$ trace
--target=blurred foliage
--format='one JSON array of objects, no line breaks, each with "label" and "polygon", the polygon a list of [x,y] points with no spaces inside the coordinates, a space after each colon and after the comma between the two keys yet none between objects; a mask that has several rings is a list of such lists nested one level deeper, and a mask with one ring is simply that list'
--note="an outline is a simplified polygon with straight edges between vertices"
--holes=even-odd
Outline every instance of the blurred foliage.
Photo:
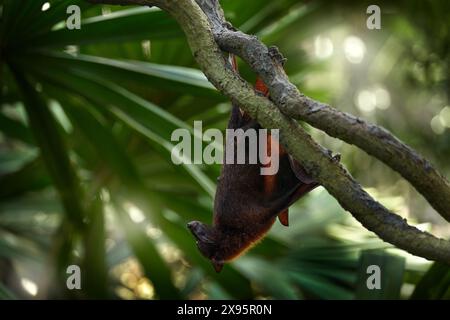
[{"label": "blurred foliage", "polygon": [[[92,5],[83,0],[1,0],[0,8],[0,298],[88,298],[155,299],[178,298],[201,299],[255,298],[262,299],[449,298],[449,268],[407,254],[384,243],[359,225],[320,187],[291,208],[291,226],[286,228],[276,224],[265,239],[246,255],[226,266],[221,274],[216,274],[209,263],[199,253],[185,225],[191,219],[211,221],[215,181],[220,171],[219,165],[174,165],[170,158],[172,130],[182,127],[192,131],[193,120],[202,120],[204,128],[225,128],[231,104],[218,93],[197,68],[180,28],[167,14],[155,8]],[[269,45],[278,45],[287,58],[286,70],[293,82],[306,94],[384,126],[425,155],[448,176],[450,168],[450,4],[446,0],[379,2],[382,12],[382,30],[367,30],[366,23],[368,1],[308,1],[222,0],[227,19],[242,31],[256,35]],[[444,237],[450,234],[447,225],[405,181],[378,162],[352,147],[308,128],[318,141],[343,155],[343,162],[357,179],[387,207]],[[383,291],[369,292],[365,286],[369,264],[379,264],[383,271]],[[72,264],[81,265],[83,290],[67,290],[66,285],[66,267]],[[68,30],[65,26],[68,5],[80,5],[83,20],[81,30]],[[240,64],[240,70],[244,78],[253,81],[255,77],[247,66]]]}]

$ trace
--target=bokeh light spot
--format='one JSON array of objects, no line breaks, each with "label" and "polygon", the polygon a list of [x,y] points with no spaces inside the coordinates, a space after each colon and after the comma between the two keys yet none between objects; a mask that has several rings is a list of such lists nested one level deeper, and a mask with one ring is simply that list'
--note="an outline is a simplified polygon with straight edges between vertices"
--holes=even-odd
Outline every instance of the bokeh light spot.
[{"label": "bokeh light spot", "polygon": [[353,36],[348,36],[344,41],[344,50],[345,56],[349,62],[356,64],[357,64],[361,63],[364,57],[366,50],[365,44],[364,43],[360,38]]},{"label": "bokeh light spot", "polygon": [[333,54],[334,49],[333,44],[330,38],[326,37],[323,37],[319,35],[315,38],[314,43],[314,51],[316,56],[320,59],[325,59],[329,57]]},{"label": "bokeh light spot", "polygon": [[31,295],[34,296],[36,296],[38,292],[38,287],[36,283],[31,280],[27,278],[22,278],[21,280],[21,284],[25,291]]},{"label": "bokeh light spot", "polygon": [[376,100],[376,107],[383,110],[388,109],[391,104],[391,98],[389,92],[385,89],[381,87],[375,89],[374,92]]},{"label": "bokeh light spot", "polygon": [[450,128],[450,106],[446,106],[440,111],[439,115],[441,123],[445,126],[449,128]]},{"label": "bokeh light spot", "polygon": [[430,123],[431,128],[433,131],[435,133],[439,135],[443,133],[445,130],[445,128],[440,118],[440,115],[437,115],[433,117]]},{"label": "bokeh light spot", "polygon": [[359,110],[365,113],[370,113],[374,111],[376,107],[376,94],[368,90],[361,90],[357,95],[356,100],[355,102]]},{"label": "bokeh light spot", "polygon": [[43,4],[41,8],[41,12],[42,10],[43,12],[48,10],[48,8],[49,10],[51,6],[49,2],[47,2]]},{"label": "bokeh light spot", "polygon": [[139,223],[143,222],[145,219],[145,217],[143,213],[139,208],[134,205],[130,203],[127,203],[126,202],[125,207],[127,210],[130,218],[133,222],[138,224]]}]

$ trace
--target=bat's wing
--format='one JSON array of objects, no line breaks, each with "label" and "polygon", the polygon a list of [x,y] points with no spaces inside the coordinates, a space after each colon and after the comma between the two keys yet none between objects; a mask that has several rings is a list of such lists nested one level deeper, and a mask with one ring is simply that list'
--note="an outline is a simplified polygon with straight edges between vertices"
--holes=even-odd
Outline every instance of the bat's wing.
[{"label": "bat's wing", "polygon": [[269,90],[268,88],[260,78],[259,77],[256,79],[255,86],[255,90],[265,96],[268,96],[269,94]]},{"label": "bat's wing", "polygon": [[289,226],[289,210],[288,208],[278,214],[278,218],[281,224],[285,226]]},{"label": "bat's wing", "polygon": [[291,167],[291,168],[296,176],[299,180],[306,184],[312,184],[316,182],[311,176],[309,176],[299,162],[296,160],[290,155],[288,155],[289,160]]},{"label": "bat's wing", "polygon": [[[288,154],[280,144],[268,134],[267,141],[268,156],[278,151],[279,161],[279,169],[277,173],[273,175],[268,175],[264,177],[264,192],[270,204],[278,215],[278,219],[282,225],[289,226],[289,206],[311,190],[318,186],[318,183],[310,176],[307,173],[298,161]],[[257,78],[255,85],[255,90],[266,97],[270,94],[267,87],[261,79]],[[266,166],[270,166],[269,162]]]},{"label": "bat's wing", "polygon": [[[289,206],[305,194],[315,188],[318,184],[310,177],[299,163],[289,155],[279,143],[279,141],[275,139],[268,133],[267,137],[266,154],[272,158],[277,155],[273,154],[278,152],[279,165],[277,173],[270,175],[261,176],[259,171],[256,167],[248,165],[244,169],[241,166],[233,167],[233,176],[228,179],[230,183],[234,185],[232,192],[234,198],[238,198],[242,194],[250,195],[250,190],[253,190],[255,199],[258,203],[264,202],[264,209],[267,213],[268,218],[277,216],[283,225],[288,226],[289,222],[288,211]],[[228,127],[231,128],[244,128],[249,127],[260,128],[259,124],[255,121],[238,107],[234,105]],[[269,97],[269,89],[260,78],[257,78],[255,85],[255,91],[265,97]],[[237,71],[237,63],[234,55],[230,55],[230,62],[232,69]],[[270,167],[271,163],[266,158],[262,166]],[[227,178],[228,171],[224,170],[224,178]],[[242,190],[237,187],[237,185],[241,186],[239,182],[242,181]],[[249,180],[255,185],[250,185]],[[257,187],[262,184],[262,188]]]},{"label": "bat's wing", "polygon": [[[279,165],[278,172],[273,175],[267,175],[263,177],[264,185],[264,193],[266,201],[266,205],[271,208],[272,214],[276,214],[280,222],[285,226],[289,226],[289,206],[319,185],[313,178],[308,175],[301,165],[286,152],[282,146],[277,143],[269,134],[267,141],[269,154],[273,153],[278,147],[279,159]],[[269,162],[266,166],[270,166]]]}]

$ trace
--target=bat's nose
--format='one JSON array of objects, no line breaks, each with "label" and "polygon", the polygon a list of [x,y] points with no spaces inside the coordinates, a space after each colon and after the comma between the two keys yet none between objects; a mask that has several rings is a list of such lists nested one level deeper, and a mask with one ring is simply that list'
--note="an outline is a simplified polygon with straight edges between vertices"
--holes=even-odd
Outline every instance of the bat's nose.
[{"label": "bat's nose", "polygon": [[197,225],[198,225],[198,221],[192,221],[188,223],[187,222],[187,226],[190,230],[194,230]]}]

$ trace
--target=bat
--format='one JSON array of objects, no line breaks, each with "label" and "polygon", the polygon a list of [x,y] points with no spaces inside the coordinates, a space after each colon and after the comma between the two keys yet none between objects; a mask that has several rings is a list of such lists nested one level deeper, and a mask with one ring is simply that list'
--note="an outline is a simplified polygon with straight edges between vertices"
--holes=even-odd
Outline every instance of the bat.
[{"label": "bat", "polygon": [[[303,167],[267,132],[266,142],[267,153],[273,156],[273,152],[278,152],[279,165],[277,173],[270,175],[262,175],[260,170],[263,166],[268,166],[267,161],[259,161],[255,164],[249,164],[247,151],[245,164],[229,163],[224,162],[218,182],[214,201],[213,224],[210,226],[198,221],[192,221],[188,223],[188,227],[195,238],[198,249],[206,258],[210,259],[216,272],[220,272],[225,262],[232,260],[244,253],[264,237],[278,217],[281,224],[288,226],[289,222],[288,210],[291,205],[304,195],[318,186],[317,182],[307,174]],[[258,130],[262,127],[246,113],[234,104],[228,124],[228,129]],[[255,84],[255,91],[259,94],[269,97],[269,90],[262,80],[258,78]],[[248,151],[250,142],[245,139],[239,143],[245,143],[245,150]],[[234,70],[237,70],[236,60],[233,56],[231,63]],[[237,149],[237,144],[234,140],[233,148]],[[224,158],[226,156],[228,143],[225,148]]]}]

